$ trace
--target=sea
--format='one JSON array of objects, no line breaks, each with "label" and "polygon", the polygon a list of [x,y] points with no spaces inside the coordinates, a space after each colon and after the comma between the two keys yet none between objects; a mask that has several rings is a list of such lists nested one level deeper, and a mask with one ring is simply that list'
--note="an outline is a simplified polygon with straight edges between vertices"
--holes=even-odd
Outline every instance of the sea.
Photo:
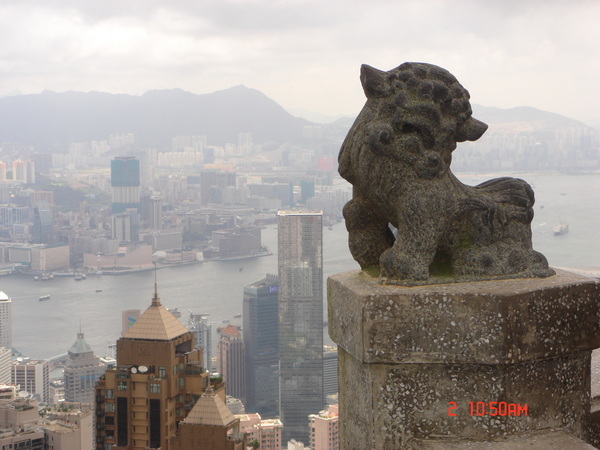
[{"label": "sea", "polygon": [[[145,309],[150,305],[154,290],[155,275],[162,304],[170,308],[177,308],[184,320],[191,312],[208,314],[216,338],[216,328],[226,323],[241,325],[241,318],[236,316],[242,313],[243,286],[277,272],[277,228],[271,225],[262,230],[262,241],[271,250],[272,255],[237,261],[210,261],[192,265],[163,268],[155,272],[144,272],[119,276],[100,275],[88,276],[86,280],[77,281],[70,277],[56,277],[52,280],[34,282],[31,276],[11,275],[0,278],[0,287],[12,300],[12,325],[13,347],[24,355],[36,359],[47,359],[67,352],[76,339],[78,331],[83,332],[86,340],[98,356],[113,356],[114,344],[121,334],[121,312],[126,309]],[[535,215],[532,227],[534,248],[544,254],[552,266],[587,270],[593,273],[600,273],[600,173],[587,174],[521,174],[516,176],[530,182],[536,194]],[[351,258],[347,245],[347,233],[343,222],[323,229],[324,278],[339,272],[358,269],[357,263]],[[474,185],[495,177],[495,175],[470,175],[460,177],[465,184]],[[569,225],[568,233],[555,235],[554,230],[561,222]],[[37,301],[42,295],[51,295],[49,300]],[[325,343],[331,343],[324,326]]]}]

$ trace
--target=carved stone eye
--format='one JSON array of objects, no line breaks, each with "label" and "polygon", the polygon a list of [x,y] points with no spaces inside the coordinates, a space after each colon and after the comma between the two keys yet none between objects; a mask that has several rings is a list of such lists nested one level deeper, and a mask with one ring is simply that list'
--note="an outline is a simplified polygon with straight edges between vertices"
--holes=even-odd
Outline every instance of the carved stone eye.
[{"label": "carved stone eye", "polygon": [[393,138],[391,134],[388,130],[382,130],[379,135],[379,139],[380,143],[385,144],[383,145],[388,145],[392,142]]}]

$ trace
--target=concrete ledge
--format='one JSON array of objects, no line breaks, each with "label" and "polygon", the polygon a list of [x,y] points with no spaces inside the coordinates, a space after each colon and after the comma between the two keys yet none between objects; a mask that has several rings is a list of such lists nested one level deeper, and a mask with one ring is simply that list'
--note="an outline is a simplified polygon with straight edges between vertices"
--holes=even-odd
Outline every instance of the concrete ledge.
[{"label": "concrete ledge", "polygon": [[[545,448],[544,435],[536,435],[536,441],[527,441],[524,434],[558,429],[569,442],[560,448],[590,448],[577,446],[590,435],[590,363],[592,350],[600,346],[600,281],[563,271],[545,279],[521,279],[410,287],[379,285],[376,280],[361,272],[355,271],[334,275],[328,279],[329,332],[338,347],[339,398],[340,410],[340,443],[343,448],[372,448],[378,450],[409,448],[416,440],[444,446],[452,442],[462,445],[484,442],[519,442],[505,439],[524,439],[524,446],[542,442],[541,446],[527,448]],[[516,410],[498,413],[494,410],[499,404]]]},{"label": "concrete ledge", "polygon": [[557,269],[555,276],[544,278],[488,281],[455,284],[408,287],[379,285],[377,280],[359,271],[346,272],[328,277],[329,331],[331,338],[355,358],[363,363],[409,363],[512,364],[532,360],[557,357],[600,347],[600,309],[597,302],[600,297],[600,283],[596,280]]},{"label": "concrete ledge", "polygon": [[[590,352],[581,352],[573,355],[509,365],[439,364],[363,364],[341,349],[338,354],[340,390],[339,394],[340,416],[345,418],[341,427],[340,440],[341,448],[374,448],[379,449],[406,448],[411,439],[453,440],[462,439],[472,441],[500,440],[509,436],[517,436],[537,430],[562,428],[580,438],[585,437],[589,420]],[[505,410],[494,409],[503,406]]]},{"label": "concrete ledge", "polygon": [[452,450],[450,449],[463,450],[492,449],[497,450],[544,450],[548,449],[567,450],[593,450],[597,448],[561,430],[549,430],[549,431],[530,433],[523,435],[513,436],[506,440],[489,442],[490,441],[462,441],[458,440],[450,441],[438,441],[416,440],[412,443],[411,448],[417,450]]}]

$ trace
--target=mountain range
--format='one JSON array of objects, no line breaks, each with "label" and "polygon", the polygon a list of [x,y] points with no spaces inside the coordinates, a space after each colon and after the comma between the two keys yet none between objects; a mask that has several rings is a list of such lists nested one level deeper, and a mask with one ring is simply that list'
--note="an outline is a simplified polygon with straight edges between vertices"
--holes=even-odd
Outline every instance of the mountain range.
[{"label": "mountain range", "polygon": [[[208,94],[195,94],[178,89],[150,91],[140,96],[94,92],[69,92],[59,93],[48,91],[31,95],[16,95],[0,98],[0,142],[18,142],[35,145],[39,151],[48,151],[62,147],[71,142],[81,142],[95,140],[107,140],[110,134],[134,133],[137,145],[141,147],[170,148],[172,138],[179,135],[206,135],[209,145],[222,145],[227,142],[237,142],[239,132],[251,132],[255,143],[267,143],[300,142],[303,138],[303,127],[314,123],[294,116],[260,91],[242,85]],[[473,105],[474,115],[488,124],[503,123],[527,122],[537,130],[567,126],[586,126],[580,122],[557,114],[526,107],[503,109]],[[350,127],[355,118],[349,117],[323,126],[327,128],[341,129]]]}]

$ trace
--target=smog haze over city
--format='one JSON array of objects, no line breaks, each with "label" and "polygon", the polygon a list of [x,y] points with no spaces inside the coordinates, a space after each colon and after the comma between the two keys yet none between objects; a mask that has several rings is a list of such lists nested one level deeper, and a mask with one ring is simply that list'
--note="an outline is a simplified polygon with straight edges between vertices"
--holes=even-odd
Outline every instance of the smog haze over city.
[{"label": "smog haze over city", "polygon": [[[600,0],[346,0],[0,0],[0,377],[1,409],[27,403],[48,409],[26,425],[0,422],[1,430],[39,430],[39,446],[66,408],[88,421],[84,448],[201,448],[191,437],[216,432],[229,448],[306,448],[286,441],[297,438],[315,450],[338,449],[338,390],[341,409],[355,407],[367,414],[357,425],[388,413],[374,439],[419,437],[460,437],[470,426],[486,438],[556,427],[579,438],[587,420],[582,408],[589,407],[590,355],[599,338],[600,220],[600,50]],[[518,424],[474,416],[501,397],[502,403],[536,417]],[[212,408],[237,419],[195,434],[201,415]],[[600,406],[600,351],[591,360],[591,396]],[[346,448],[408,448],[367,443]],[[470,102],[448,71],[470,92]],[[454,408],[469,421],[453,421]],[[318,433],[332,446],[314,444]],[[41,383],[24,376],[33,369]],[[357,428],[357,442],[368,434]]]},{"label": "smog haze over city", "polygon": [[17,92],[28,94],[50,91],[99,91],[140,95],[149,90],[178,88],[198,94],[213,92],[241,84],[257,89],[293,113],[322,119],[356,115],[365,100],[357,82],[359,65],[365,63],[386,71],[406,61],[429,62],[448,69],[471,91],[473,103],[504,108],[526,105],[568,116],[592,126],[600,125],[597,105],[600,101],[597,79],[600,72],[600,30],[597,25],[600,3],[593,0],[550,0],[486,2],[471,0],[384,1],[250,0],[203,1],[107,0],[3,1],[0,6],[0,96]]}]

